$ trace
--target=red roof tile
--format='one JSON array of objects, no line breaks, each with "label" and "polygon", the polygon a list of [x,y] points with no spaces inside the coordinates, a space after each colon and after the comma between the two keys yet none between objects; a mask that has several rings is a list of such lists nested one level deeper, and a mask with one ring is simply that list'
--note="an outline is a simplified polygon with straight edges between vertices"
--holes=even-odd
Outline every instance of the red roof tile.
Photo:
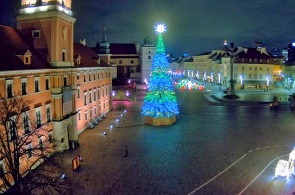
[{"label": "red roof tile", "polygon": [[[45,69],[53,68],[51,66],[46,60],[25,38],[17,29],[11,27],[0,25],[0,71],[19,70]],[[20,58],[16,56],[16,54],[20,54],[28,50],[32,53],[31,65],[24,65],[23,61],[19,59]]]}]

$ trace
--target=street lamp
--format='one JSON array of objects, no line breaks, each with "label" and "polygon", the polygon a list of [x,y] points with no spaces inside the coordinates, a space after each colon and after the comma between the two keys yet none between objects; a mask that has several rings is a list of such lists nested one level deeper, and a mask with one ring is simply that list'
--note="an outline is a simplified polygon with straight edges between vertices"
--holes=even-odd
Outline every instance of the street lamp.
[{"label": "street lamp", "polygon": [[234,86],[235,81],[233,77],[233,70],[234,54],[234,43],[232,42],[230,43],[231,47],[229,52],[230,54],[230,78],[231,76],[229,83],[230,81],[230,87],[229,94],[231,95],[235,95],[235,91]]}]

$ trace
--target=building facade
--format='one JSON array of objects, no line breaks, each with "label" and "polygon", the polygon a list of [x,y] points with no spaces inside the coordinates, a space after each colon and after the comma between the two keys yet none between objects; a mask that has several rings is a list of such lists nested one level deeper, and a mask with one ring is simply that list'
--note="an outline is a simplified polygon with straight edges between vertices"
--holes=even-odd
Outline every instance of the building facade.
[{"label": "building facade", "polygon": [[[0,58],[2,59],[0,69],[0,78],[1,96],[9,99],[22,97],[23,99],[32,101],[27,109],[24,110],[23,117],[20,122],[27,123],[28,117],[37,124],[37,128],[42,127],[42,139],[47,140],[53,140],[59,142],[57,151],[62,151],[73,147],[74,149],[79,140],[77,135],[94,124],[96,118],[108,112],[112,107],[111,90],[112,92],[112,67],[100,63],[101,59],[97,56],[95,52],[83,43],[74,43],[74,26],[75,18],[72,17],[71,4],[71,0],[51,0],[46,1],[22,0],[18,16],[16,18],[17,24],[17,28],[0,25]],[[11,129],[12,134],[18,136],[25,136],[26,132],[30,131],[30,126],[25,126],[18,129]],[[1,169],[8,171],[2,158],[1,165]],[[32,141],[30,147],[34,147],[34,144],[40,144],[40,141]],[[32,139],[40,139],[40,136]]]}]

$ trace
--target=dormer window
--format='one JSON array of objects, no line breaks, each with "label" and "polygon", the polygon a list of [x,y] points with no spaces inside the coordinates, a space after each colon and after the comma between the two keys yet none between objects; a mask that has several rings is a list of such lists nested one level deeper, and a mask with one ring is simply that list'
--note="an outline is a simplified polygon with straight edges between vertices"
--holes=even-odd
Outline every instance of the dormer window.
[{"label": "dormer window", "polygon": [[31,59],[32,54],[31,53],[29,49],[25,50],[16,51],[15,54],[20,60],[22,60],[25,65],[30,65],[32,60]]},{"label": "dormer window", "polygon": [[79,66],[81,62],[81,56],[80,55],[76,55],[75,54],[74,59]]},{"label": "dormer window", "polygon": [[35,38],[40,38],[40,30],[33,30],[32,33],[32,37]]}]

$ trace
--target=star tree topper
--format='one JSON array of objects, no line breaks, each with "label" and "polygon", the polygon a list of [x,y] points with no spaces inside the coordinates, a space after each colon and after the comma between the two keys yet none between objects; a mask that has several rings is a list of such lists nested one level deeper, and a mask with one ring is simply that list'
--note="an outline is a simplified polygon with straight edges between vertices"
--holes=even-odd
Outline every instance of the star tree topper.
[{"label": "star tree topper", "polygon": [[154,26],[156,33],[162,33],[166,31],[166,25],[164,24],[156,24],[156,26]]}]

